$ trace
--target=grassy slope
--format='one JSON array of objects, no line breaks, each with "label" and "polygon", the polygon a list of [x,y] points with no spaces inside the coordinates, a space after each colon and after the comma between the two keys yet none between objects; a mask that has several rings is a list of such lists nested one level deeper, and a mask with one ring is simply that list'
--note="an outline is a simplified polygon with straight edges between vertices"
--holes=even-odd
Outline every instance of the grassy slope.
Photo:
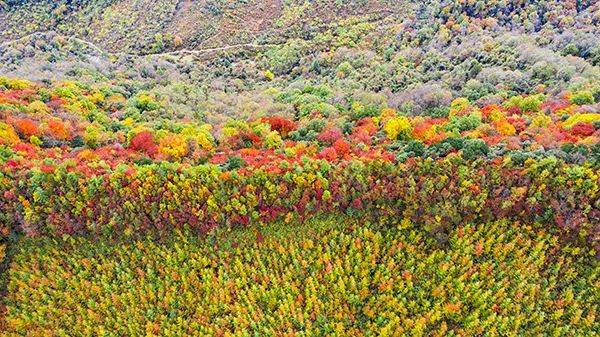
[{"label": "grassy slope", "polygon": [[574,257],[556,252],[556,239],[545,233],[537,233],[524,225],[499,223],[479,226],[467,225],[452,232],[447,246],[443,247],[406,222],[393,229],[347,220],[314,219],[301,227],[281,224],[264,229],[259,236],[256,229],[234,230],[207,241],[184,234],[176,235],[161,243],[149,240],[110,243],[72,237],[63,242],[30,239],[23,242],[11,265],[8,301],[7,336],[27,332],[31,335],[80,336],[159,335],[163,336],[208,335],[281,335],[302,330],[307,335],[355,335],[434,334],[441,335],[487,333],[491,335],[536,335],[540,333],[590,336],[600,328],[594,315],[599,305],[599,265],[583,265]]}]

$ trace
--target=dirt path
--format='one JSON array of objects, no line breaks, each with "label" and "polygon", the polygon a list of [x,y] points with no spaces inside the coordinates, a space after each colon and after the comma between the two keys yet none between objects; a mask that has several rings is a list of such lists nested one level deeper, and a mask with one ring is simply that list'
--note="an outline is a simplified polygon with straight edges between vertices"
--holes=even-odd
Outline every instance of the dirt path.
[{"label": "dirt path", "polygon": [[[87,46],[99,54],[133,57],[142,57],[147,56],[152,57],[169,56],[192,55],[196,55],[214,52],[236,49],[260,49],[275,46],[274,44],[257,44],[249,43],[229,45],[214,48],[198,49],[193,50],[187,49],[151,54],[137,54],[121,52],[109,52],[104,50],[92,42],[88,41],[72,36],[66,36],[59,34],[56,35],[68,40],[83,44]],[[53,32],[34,32],[34,33],[27,35],[15,40],[5,42],[0,44],[0,49],[7,48],[19,43],[23,42],[34,37],[44,37]]]}]

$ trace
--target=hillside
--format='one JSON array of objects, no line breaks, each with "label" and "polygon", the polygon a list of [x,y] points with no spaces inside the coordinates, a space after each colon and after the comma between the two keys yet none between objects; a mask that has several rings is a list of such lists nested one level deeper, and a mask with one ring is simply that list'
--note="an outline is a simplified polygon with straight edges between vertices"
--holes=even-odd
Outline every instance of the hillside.
[{"label": "hillside", "polygon": [[349,336],[594,336],[598,334],[600,267],[600,1],[477,0],[196,0],[0,0],[0,336],[307,336],[316,335]]},{"label": "hillside", "polygon": [[[164,1],[142,1],[136,0],[110,1],[7,1],[4,6],[5,11],[0,20],[7,28],[0,36],[4,40],[13,40],[34,32],[45,31],[55,31],[63,35],[85,38],[111,52],[155,53],[169,50],[213,48],[227,45],[254,42],[279,41],[303,35],[322,26],[330,25],[334,21],[356,15],[373,20],[377,20],[395,13],[406,13],[405,5],[398,6],[382,1],[353,1],[348,3],[328,1],[309,3],[298,1],[227,1],[223,0],[193,1],[168,0]],[[31,15],[24,15],[25,10]]]},{"label": "hillside", "polygon": [[37,80],[56,79],[84,79],[89,83],[117,83],[157,90],[167,82],[202,88],[206,96],[237,94],[267,87],[283,88],[306,82],[327,83],[339,91],[377,93],[391,106],[397,108],[411,101],[419,110],[449,103],[449,97],[467,96],[474,100],[493,100],[505,92],[514,93],[559,92],[597,79],[600,60],[600,46],[595,34],[599,28],[600,6],[591,1],[563,2],[528,2],[501,6],[505,2],[483,6],[481,1],[469,5],[451,1],[403,2],[367,1],[265,2],[243,1],[162,1],[151,5],[142,1],[7,1],[0,15],[0,25],[7,27],[0,34],[0,73]]}]

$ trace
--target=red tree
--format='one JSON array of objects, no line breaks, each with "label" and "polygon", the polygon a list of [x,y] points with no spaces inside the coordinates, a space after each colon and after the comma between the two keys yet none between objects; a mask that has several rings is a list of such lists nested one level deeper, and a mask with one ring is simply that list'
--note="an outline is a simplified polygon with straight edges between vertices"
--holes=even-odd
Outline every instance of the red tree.
[{"label": "red tree", "polygon": [[151,156],[155,155],[158,151],[158,147],[154,141],[152,133],[148,131],[142,131],[133,137],[130,143],[129,148],[133,150],[143,152]]}]

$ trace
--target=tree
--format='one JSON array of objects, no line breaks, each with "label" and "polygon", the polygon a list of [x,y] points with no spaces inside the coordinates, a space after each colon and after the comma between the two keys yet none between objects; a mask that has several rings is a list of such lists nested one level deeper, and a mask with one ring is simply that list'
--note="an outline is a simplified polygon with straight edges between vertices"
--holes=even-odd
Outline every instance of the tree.
[{"label": "tree", "polygon": [[403,116],[398,116],[387,121],[384,127],[388,139],[393,140],[406,140],[411,137],[412,127],[408,118]]},{"label": "tree", "polygon": [[148,154],[150,156],[154,156],[158,151],[158,147],[155,143],[153,138],[154,138],[153,134],[149,131],[142,131],[134,136],[131,140],[129,146],[130,149]]}]

